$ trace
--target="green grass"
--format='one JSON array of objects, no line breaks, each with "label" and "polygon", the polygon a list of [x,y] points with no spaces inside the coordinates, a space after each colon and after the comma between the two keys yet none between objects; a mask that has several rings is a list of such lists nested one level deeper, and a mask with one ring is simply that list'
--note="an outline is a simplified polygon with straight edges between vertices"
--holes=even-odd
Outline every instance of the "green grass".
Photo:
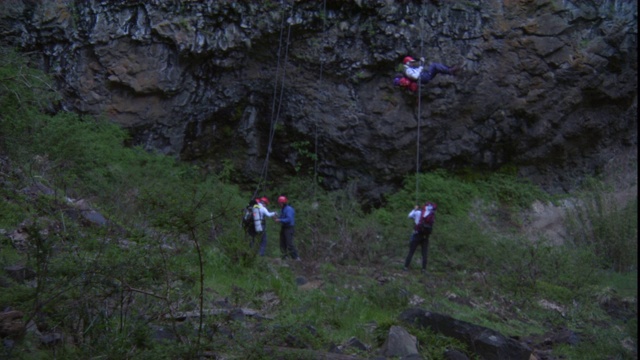
[{"label": "green grass", "polygon": [[632,359],[630,352],[624,349],[621,345],[624,340],[617,331],[612,329],[604,331],[591,328],[587,328],[581,331],[580,340],[580,346],[571,346],[563,343],[553,350],[560,356],[563,356],[569,359],[576,359],[595,360],[604,358],[611,359]]},{"label": "green grass", "polygon": [[637,287],[638,281],[637,274],[637,270],[636,270],[625,273],[620,273],[612,271],[603,271],[599,273],[598,285],[604,287],[610,287],[614,289],[620,297],[637,297]]}]

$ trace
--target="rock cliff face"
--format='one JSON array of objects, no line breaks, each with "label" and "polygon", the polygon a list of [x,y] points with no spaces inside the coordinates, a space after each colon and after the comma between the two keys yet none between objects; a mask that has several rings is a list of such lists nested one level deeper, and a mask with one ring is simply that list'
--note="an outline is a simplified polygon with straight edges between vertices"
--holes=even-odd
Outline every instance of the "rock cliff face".
[{"label": "rock cliff face", "polygon": [[[376,200],[408,174],[436,169],[498,169],[507,165],[553,192],[571,189],[583,175],[597,173],[617,152],[637,147],[637,1],[618,0],[493,0],[425,1],[363,0],[343,1],[188,1],[162,0],[140,1],[65,1],[7,0],[0,4],[1,44],[39,55],[40,65],[55,77],[65,96],[62,108],[89,114],[102,114],[131,131],[135,143],[186,159],[203,161],[215,169],[233,164],[238,180],[257,179],[267,163],[269,178],[282,174],[317,173],[327,188],[337,188],[356,180],[360,193]],[[421,97],[393,86],[392,80],[404,55],[423,56],[430,62],[462,65],[464,72],[456,77],[440,75],[420,90]]]}]

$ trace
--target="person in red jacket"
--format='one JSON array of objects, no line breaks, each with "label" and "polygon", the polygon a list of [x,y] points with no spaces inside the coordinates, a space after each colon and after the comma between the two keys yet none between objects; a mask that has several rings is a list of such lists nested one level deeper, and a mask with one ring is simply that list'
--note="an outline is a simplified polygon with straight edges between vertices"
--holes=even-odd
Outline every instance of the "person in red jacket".
[{"label": "person in red jacket", "polygon": [[437,204],[430,202],[426,202],[421,214],[420,220],[416,225],[415,235],[412,239],[409,246],[409,252],[405,260],[403,271],[408,271],[413,256],[418,246],[421,245],[422,261],[421,272],[426,273],[429,240],[435,219],[435,212],[437,208]]}]

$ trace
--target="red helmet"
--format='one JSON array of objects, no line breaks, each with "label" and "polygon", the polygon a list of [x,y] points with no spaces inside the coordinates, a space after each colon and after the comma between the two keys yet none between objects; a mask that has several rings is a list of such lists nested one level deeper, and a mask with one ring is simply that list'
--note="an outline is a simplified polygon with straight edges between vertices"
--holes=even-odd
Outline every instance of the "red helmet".
[{"label": "red helmet", "polygon": [[416,82],[412,82],[408,85],[408,89],[413,92],[419,91],[418,90],[418,84]]},{"label": "red helmet", "polygon": [[415,61],[412,57],[408,56],[403,59],[403,64],[405,64],[405,65],[410,62]]},{"label": "red helmet", "polygon": [[270,202],[268,198],[267,197],[263,197],[259,199],[261,200],[260,201],[265,204],[267,205],[271,203]]},{"label": "red helmet", "polygon": [[284,196],[279,196],[278,199],[278,203],[280,204],[284,204],[288,203],[288,199]]}]

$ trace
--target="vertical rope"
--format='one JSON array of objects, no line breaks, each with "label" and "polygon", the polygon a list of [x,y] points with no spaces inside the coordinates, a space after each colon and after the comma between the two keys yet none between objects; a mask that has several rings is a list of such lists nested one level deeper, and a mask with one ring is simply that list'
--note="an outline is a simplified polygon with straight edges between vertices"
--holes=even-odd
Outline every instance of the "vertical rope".
[{"label": "vertical rope", "polygon": [[[281,66],[281,59],[284,30],[284,25],[287,18],[286,15],[286,8],[285,0],[281,0],[282,16],[280,28],[279,44],[277,54],[277,63],[275,75],[271,116],[269,134],[269,140],[264,162],[260,173],[260,177],[252,198],[256,197],[260,188],[266,183],[269,158],[272,150],[273,135],[275,132],[275,125],[277,121],[276,108],[278,89],[278,82]],[[282,87],[280,99],[280,104],[282,101],[282,93],[284,89],[284,82],[286,70],[286,54],[283,67],[282,65],[283,71],[281,86]],[[290,32],[290,25],[289,27],[289,33],[287,40],[285,53],[288,53],[288,44]]]},{"label": "vertical rope", "polygon": [[[316,200],[317,179],[318,165],[318,120],[317,115],[314,119],[315,132],[314,137],[314,165],[313,188],[313,199]],[[321,46],[322,52],[320,56],[320,67],[319,86],[323,85],[322,84],[323,76],[324,54],[324,43],[326,40],[326,20],[327,16],[326,9],[326,0],[323,0],[323,10],[322,14],[323,18],[322,35],[322,39]]]},{"label": "vertical rope", "polygon": [[[270,131],[268,148],[267,155],[265,160],[265,164],[268,164],[269,159],[272,149],[272,145],[276,126],[279,119],[284,95],[285,84],[286,74],[286,66],[288,58],[288,52],[291,30],[291,24],[289,24],[285,50],[284,63],[282,75],[280,94],[277,110],[275,118],[272,123]],[[265,171],[264,178],[266,183],[267,177],[267,165],[265,165]]]},{"label": "vertical rope", "polygon": [[[415,192],[415,202],[418,203],[419,198],[419,186],[420,164],[420,146],[421,124],[421,89],[422,89],[420,77],[417,82],[418,84],[417,115],[418,119],[416,142],[416,172],[415,179],[416,177]],[[420,26],[420,35],[421,39],[420,48],[420,54],[421,58],[424,57],[424,21],[423,17],[424,13],[423,9],[421,9]],[[426,64],[422,64],[423,67]]]}]

